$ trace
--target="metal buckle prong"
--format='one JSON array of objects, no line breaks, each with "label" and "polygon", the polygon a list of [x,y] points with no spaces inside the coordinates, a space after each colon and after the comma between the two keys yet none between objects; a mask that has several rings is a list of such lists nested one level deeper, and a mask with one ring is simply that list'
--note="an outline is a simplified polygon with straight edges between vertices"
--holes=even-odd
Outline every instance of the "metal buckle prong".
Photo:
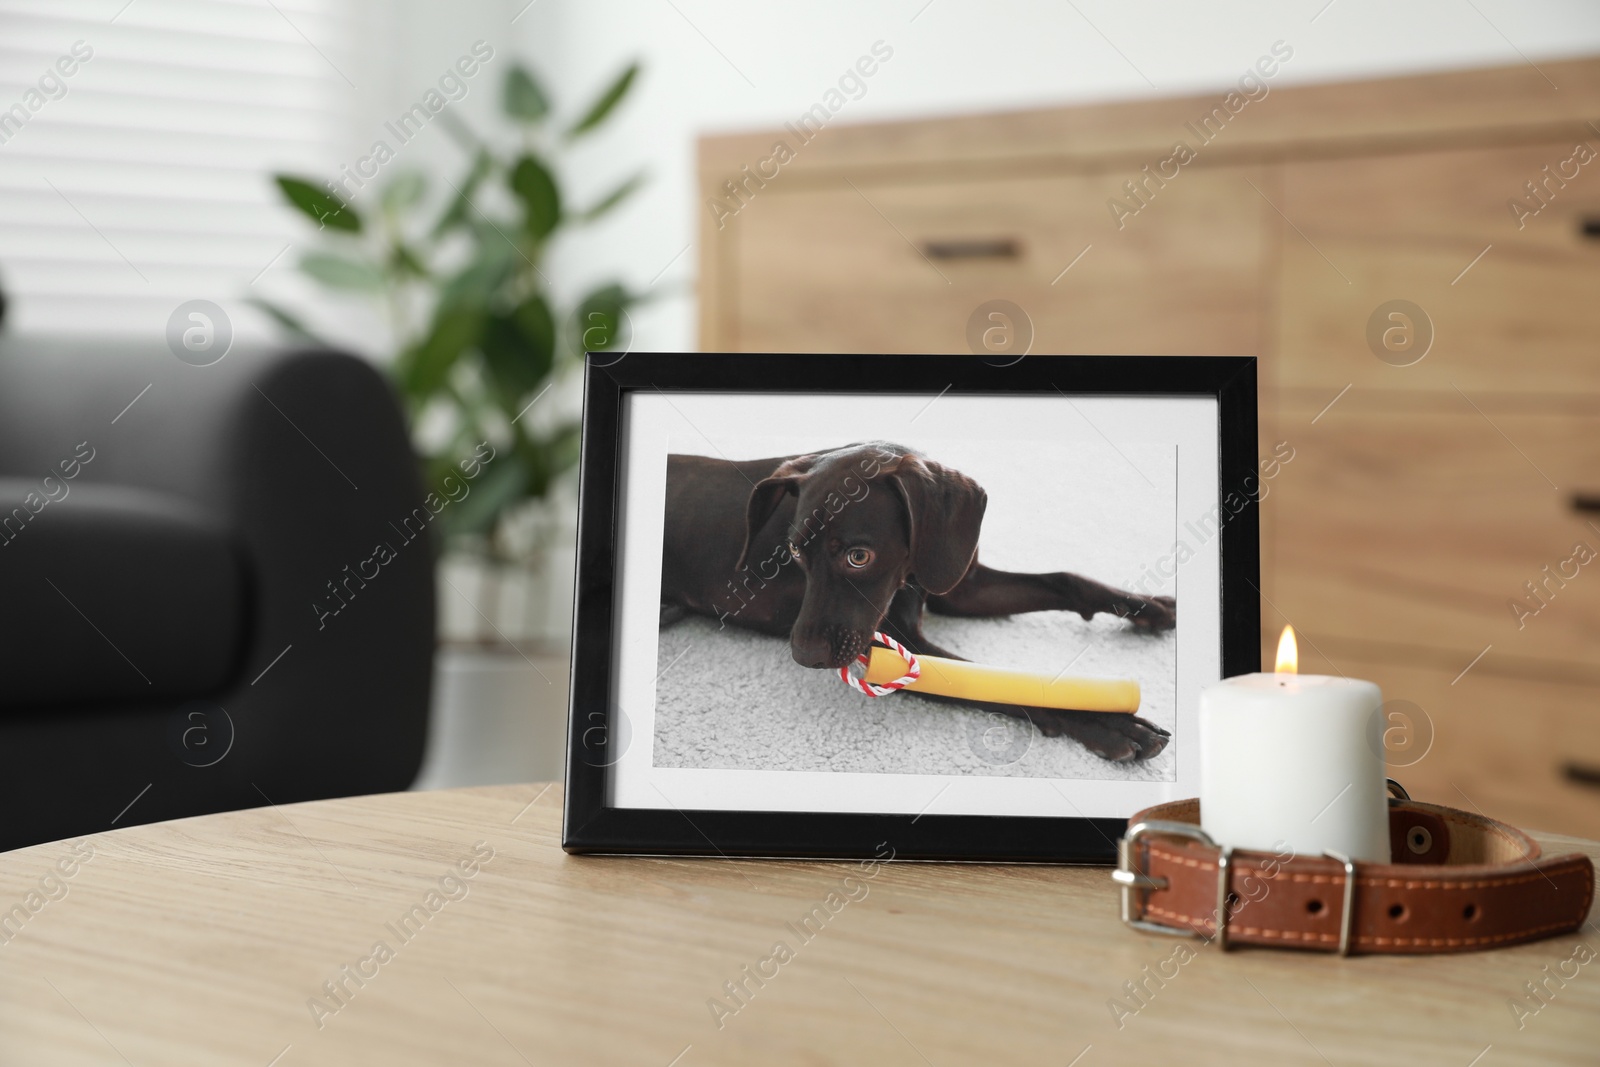
[{"label": "metal buckle prong", "polygon": [[1356,882],[1355,864],[1348,856],[1329,850],[1323,855],[1343,863],[1345,876],[1338,951],[1341,956],[1348,956],[1351,942]]},{"label": "metal buckle prong", "polygon": [[1165,889],[1168,884],[1166,879],[1153,877],[1138,867],[1136,847],[1138,840],[1148,834],[1160,834],[1184,837],[1212,848],[1217,847],[1215,841],[1197,825],[1167,820],[1151,820],[1138,823],[1129,828],[1118,844],[1118,866],[1111,876],[1121,889],[1121,918],[1125,924],[1140,931],[1165,935],[1195,937],[1202,936],[1196,930],[1166,925],[1137,917],[1134,894],[1138,892]]}]

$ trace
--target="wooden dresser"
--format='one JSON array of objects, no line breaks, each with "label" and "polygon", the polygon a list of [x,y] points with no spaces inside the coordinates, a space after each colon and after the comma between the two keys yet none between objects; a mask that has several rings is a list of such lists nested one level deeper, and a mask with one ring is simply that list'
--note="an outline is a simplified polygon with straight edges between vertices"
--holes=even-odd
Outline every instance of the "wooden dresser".
[{"label": "wooden dresser", "polygon": [[1568,761],[1600,769],[1600,94],[1600,58],[1344,84],[1279,89],[1264,75],[1237,94],[854,126],[847,110],[803,144],[791,128],[701,140],[700,330],[704,350],[968,352],[968,317],[986,300],[1009,300],[1027,313],[1035,352],[1260,355],[1263,456],[1284,440],[1295,450],[1263,501],[1263,627],[1270,645],[1286,619],[1302,631],[1303,670],[1374,678],[1393,704],[1398,776],[1421,798],[1484,811],[1532,827],[1600,837],[1600,789],[1564,777]]}]

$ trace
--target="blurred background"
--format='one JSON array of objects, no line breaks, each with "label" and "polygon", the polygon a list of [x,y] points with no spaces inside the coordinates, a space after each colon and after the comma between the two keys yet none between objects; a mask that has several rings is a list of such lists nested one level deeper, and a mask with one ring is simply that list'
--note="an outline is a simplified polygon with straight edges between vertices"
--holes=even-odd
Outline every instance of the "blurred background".
[{"label": "blurred background", "polygon": [[5,845],[206,810],[370,790],[545,779],[562,775],[580,351],[639,350],[1244,353],[1262,356],[1262,456],[1279,456],[1264,502],[1263,628],[1268,649],[1289,620],[1302,632],[1303,669],[1377,679],[1388,695],[1392,771],[1422,797],[1545,828],[1600,836],[1600,583],[1587,566],[1600,544],[1600,362],[1594,344],[1600,260],[1600,9],[1583,2],[1481,0],[1146,3],[938,0],[762,6],[705,0],[0,0],[0,599],[0,661],[18,682],[0,700],[12,810],[34,809],[43,791],[73,798],[19,824]]}]

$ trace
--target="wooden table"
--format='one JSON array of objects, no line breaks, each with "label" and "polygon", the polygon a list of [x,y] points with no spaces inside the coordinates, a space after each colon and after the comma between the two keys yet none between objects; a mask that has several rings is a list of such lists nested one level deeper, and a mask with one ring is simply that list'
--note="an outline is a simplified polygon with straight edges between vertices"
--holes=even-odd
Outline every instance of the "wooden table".
[{"label": "wooden table", "polygon": [[[88,839],[94,854],[62,878],[55,865],[74,854],[66,842],[0,855],[0,907],[23,906],[0,943],[0,1064],[78,1065],[625,1064],[1080,1064],[1149,1063],[1418,1064],[1593,1063],[1600,1059],[1600,957],[1585,965],[1519,1026],[1511,1003],[1535,1008],[1524,987],[1561,968],[1580,942],[1600,952],[1594,917],[1579,935],[1490,953],[1428,958],[1351,958],[1243,949],[1225,955],[1198,942],[1139,935],[1121,927],[1105,869],[701,860],[573,858],[559,851],[560,788],[540,785],[387,795],[247,811],[115,831]],[[1547,847],[1600,855],[1600,843],[1545,836]],[[723,983],[743,982],[749,993],[731,1001]],[[1143,1004],[1129,997],[1128,982],[1144,984]],[[325,982],[343,982],[338,1001],[326,995]]]}]

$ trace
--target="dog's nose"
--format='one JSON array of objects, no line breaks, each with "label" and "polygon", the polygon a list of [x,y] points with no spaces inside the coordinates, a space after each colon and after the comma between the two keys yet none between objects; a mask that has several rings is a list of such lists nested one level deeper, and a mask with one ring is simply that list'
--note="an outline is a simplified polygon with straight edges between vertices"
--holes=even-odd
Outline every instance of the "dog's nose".
[{"label": "dog's nose", "polygon": [[832,660],[832,650],[829,642],[823,639],[812,639],[796,638],[791,641],[791,654],[795,662],[807,668],[820,669],[828,667]]},{"label": "dog's nose", "polygon": [[829,666],[828,658],[796,649],[792,651],[793,659],[802,666],[813,669],[822,669]]}]

